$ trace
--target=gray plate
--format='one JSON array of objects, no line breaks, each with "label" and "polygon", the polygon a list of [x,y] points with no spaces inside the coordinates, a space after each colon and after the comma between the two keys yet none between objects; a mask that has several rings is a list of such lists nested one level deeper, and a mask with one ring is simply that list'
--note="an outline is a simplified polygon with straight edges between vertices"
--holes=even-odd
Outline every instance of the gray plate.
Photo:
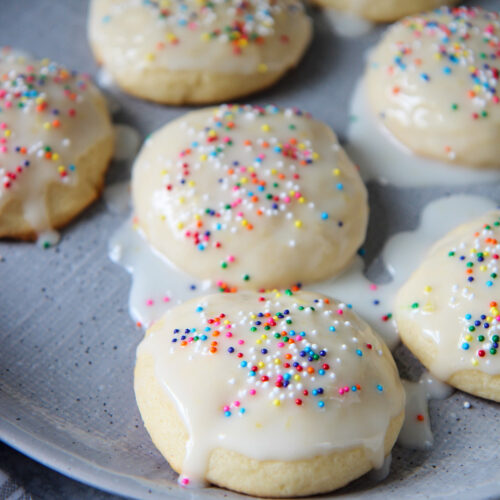
[{"label": "gray plate", "polygon": [[[54,469],[79,480],[116,493],[142,498],[169,496],[179,498],[242,497],[216,488],[198,491],[178,489],[176,477],[153,446],[142,425],[132,391],[132,376],[136,346],[143,334],[130,319],[126,310],[130,277],[106,258],[107,239],[124,218],[109,213],[100,201],[64,231],[61,244],[45,252],[27,243],[0,243],[0,328],[0,436],[9,444]],[[498,405],[456,392],[451,398],[431,404],[431,416],[435,433],[435,447],[430,451],[411,451],[395,447],[390,477],[377,484],[364,477],[337,493],[336,497],[424,497],[483,498],[500,495],[498,432],[500,425]],[[249,101],[299,106],[331,125],[342,138],[348,119],[347,102],[356,81],[363,71],[363,51],[379,38],[380,29],[357,39],[338,39],[319,12],[313,12],[316,34],[305,60],[281,84]],[[87,3],[77,0],[2,1],[0,11],[0,44],[15,45],[40,57],[47,56],[75,68],[95,74],[96,68],[87,45],[85,27]],[[391,233],[416,226],[421,208],[429,201],[452,192],[482,193],[500,202],[500,183],[486,186],[414,189],[369,186],[372,211],[366,247],[371,278],[384,277],[376,256]],[[115,121],[133,124],[144,136],[182,113],[186,109],[161,107],[118,94],[122,108]],[[405,375],[416,376],[421,368],[402,347],[396,353]],[[117,163],[111,167],[110,183],[129,176],[129,166]],[[498,9],[498,0],[474,2]],[[474,405],[467,411],[462,406],[466,399]]]}]

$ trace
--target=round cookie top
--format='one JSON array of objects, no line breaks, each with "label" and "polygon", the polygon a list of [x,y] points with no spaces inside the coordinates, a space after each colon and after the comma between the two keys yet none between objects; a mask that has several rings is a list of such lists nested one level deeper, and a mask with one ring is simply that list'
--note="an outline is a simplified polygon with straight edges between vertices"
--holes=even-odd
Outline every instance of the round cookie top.
[{"label": "round cookie top", "polygon": [[364,447],[373,465],[380,466],[384,457],[384,439],[390,420],[403,412],[405,396],[394,361],[383,341],[346,305],[322,295],[306,292],[260,295],[251,291],[237,294],[208,296],[187,302],[171,310],[149,330],[138,348],[138,357],[149,355],[154,359],[156,376],[176,405],[190,435],[182,475],[192,481],[203,480],[208,458],[215,448],[224,448],[258,460],[293,461],[359,446]]},{"label": "round cookie top", "polygon": [[444,7],[428,13],[406,18],[392,26],[370,55],[366,76],[366,88],[371,107],[381,118],[384,125],[401,141],[413,151],[422,155],[475,167],[500,167],[500,145],[498,139],[500,124],[499,74],[500,40],[500,22],[498,13],[490,12],[479,8],[465,7],[450,8]]},{"label": "round cookie top", "polygon": [[433,247],[421,265],[399,292],[396,301],[396,320],[402,335],[423,335],[429,346],[427,353],[428,359],[422,360],[440,379],[447,380],[454,374],[462,370],[477,370],[492,375],[500,375],[500,355],[498,349],[500,334],[500,211],[496,210],[457,228],[447,235]]},{"label": "round cookie top", "polygon": [[367,194],[358,172],[339,145],[336,137],[329,127],[296,109],[283,109],[273,106],[260,107],[254,106],[225,105],[190,113],[165,126],[147,141],[134,165],[132,189],[135,210],[141,227],[151,244],[178,266],[195,276],[211,280],[222,288],[243,287],[255,289],[281,287],[327,278],[338,272],[348,264],[364,239],[368,217]]},{"label": "round cookie top", "polygon": [[86,174],[78,170],[78,159],[90,151],[95,144],[112,133],[109,116],[104,101],[87,76],[69,70],[47,59],[38,61],[8,48],[0,48],[0,212],[10,204],[22,203],[24,218],[37,233],[51,228],[46,208],[46,196],[50,184],[76,185]]},{"label": "round cookie top", "polygon": [[93,0],[89,21],[89,36],[94,49],[103,62],[118,71],[130,72],[154,68],[166,68],[172,70],[205,70],[216,73],[265,73],[269,71],[279,71],[294,64],[302,52],[310,36],[311,24],[299,0],[218,0],[212,1],[200,0],[98,0]]}]

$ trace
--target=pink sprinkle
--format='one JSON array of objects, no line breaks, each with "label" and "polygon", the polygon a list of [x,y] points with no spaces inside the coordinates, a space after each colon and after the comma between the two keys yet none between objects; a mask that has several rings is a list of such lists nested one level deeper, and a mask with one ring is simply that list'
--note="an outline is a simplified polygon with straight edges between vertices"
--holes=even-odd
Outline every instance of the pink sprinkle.
[{"label": "pink sprinkle", "polygon": [[170,297],[166,296],[163,297],[163,302],[168,303],[171,299]]},{"label": "pink sprinkle", "polygon": [[339,394],[342,395],[344,394],[344,392],[343,388],[339,388],[338,391]]},{"label": "pink sprinkle", "polygon": [[6,153],[7,152],[7,148],[6,146],[2,146],[0,149],[0,150],[2,153]]},{"label": "pink sprinkle", "polygon": [[337,312],[337,314],[342,315],[343,315],[343,310],[342,309],[338,309]]},{"label": "pink sprinkle", "polygon": [[345,386],[343,389],[345,394],[346,393],[350,391],[348,390],[350,390],[348,386]]},{"label": "pink sprinkle", "polygon": [[256,390],[254,389],[250,389],[249,392],[250,395],[254,395],[256,394]]},{"label": "pink sprinkle", "polygon": [[3,121],[0,125],[1,130],[2,129],[6,129],[7,128],[7,124],[4,122]]},{"label": "pink sprinkle", "polygon": [[378,286],[377,288],[377,285],[372,283],[371,285],[370,283],[370,290],[377,290]]},{"label": "pink sprinkle", "polygon": [[285,196],[284,198],[284,202],[286,203],[290,203],[291,199],[289,196]]},{"label": "pink sprinkle", "polygon": [[243,345],[245,343],[244,340],[240,339],[238,342],[239,345]]},{"label": "pink sprinkle", "polygon": [[12,106],[12,102],[10,101],[6,101],[5,103],[5,107],[7,108],[11,108]]},{"label": "pink sprinkle", "polygon": [[285,343],[284,345],[284,342],[280,342],[277,344],[279,348],[284,347]]},{"label": "pink sprinkle", "polygon": [[189,483],[190,482],[188,478],[182,478],[181,480],[181,484],[185,486],[187,486]]},{"label": "pink sprinkle", "polygon": [[230,407],[227,405],[226,404],[223,408],[224,413],[225,412],[230,410]]},{"label": "pink sprinkle", "polygon": [[233,262],[235,261],[235,257],[231,255],[230,255],[227,260],[229,261],[227,262]]},{"label": "pink sprinkle", "polygon": [[232,404],[236,407],[239,407],[240,406],[240,402],[238,401],[236,401]]},{"label": "pink sprinkle", "polygon": [[155,302],[151,299],[149,299],[146,301],[146,305],[148,306],[152,306],[154,303]]},{"label": "pink sprinkle", "polygon": [[298,334],[295,338],[295,341],[298,342],[302,341],[303,339],[303,337],[299,335]]},{"label": "pink sprinkle", "polygon": [[227,332],[226,335],[226,337],[230,338],[234,335],[230,332]]}]

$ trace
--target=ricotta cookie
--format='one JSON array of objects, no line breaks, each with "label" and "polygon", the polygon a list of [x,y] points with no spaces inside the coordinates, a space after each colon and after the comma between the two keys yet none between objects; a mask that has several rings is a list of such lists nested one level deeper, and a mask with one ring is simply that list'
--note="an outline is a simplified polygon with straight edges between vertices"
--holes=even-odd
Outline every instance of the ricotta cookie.
[{"label": "ricotta cookie", "polygon": [[325,279],[336,274],[349,264],[365,237],[368,214],[366,189],[357,171],[340,146],[335,135],[328,126],[295,109],[281,109],[274,106],[259,107],[255,106],[223,105],[190,113],[170,123],[151,136],[142,149],[133,168],[132,185],[133,202],[139,225],[150,243],[177,266],[196,277],[244,288],[285,288],[294,284]]},{"label": "ricotta cookie", "polygon": [[279,497],[311,495],[339,488],[375,467],[380,467],[392,448],[402,424],[404,413],[405,394],[392,356],[382,340],[344,304],[315,293],[273,294],[260,295],[251,291],[237,294],[219,294],[193,300],[168,311],[148,332],[138,348],[135,375],[135,394],[144,423],[155,445],[179,474],[180,485],[197,486],[207,482],[252,495]]},{"label": "ricotta cookie", "polygon": [[242,2],[235,0],[210,2],[205,0],[92,0],[90,10],[88,28],[90,43],[96,58],[110,73],[123,90],[138,97],[169,104],[195,104],[225,101],[247,95],[272,85],[300,60],[311,38],[312,25],[299,0],[249,0]]},{"label": "ricotta cookie", "polygon": [[383,125],[403,144],[416,154],[471,167],[491,167],[500,168],[500,122],[499,71],[497,62],[500,52],[500,14],[472,7],[443,8],[431,12],[402,20],[391,27],[370,55],[365,78],[367,94],[371,108],[380,118]]},{"label": "ricotta cookie", "polygon": [[91,82],[88,76],[75,73],[49,60],[37,61],[7,48],[0,48],[0,237],[35,239],[39,233],[65,225],[95,199],[102,189],[105,173],[113,151],[113,132],[105,100]]},{"label": "ricotta cookie", "polygon": [[446,5],[457,3],[459,0],[355,0],[314,0],[314,2],[322,6],[333,8],[351,13],[374,22],[392,22],[409,15]]},{"label": "ricotta cookie", "polygon": [[399,292],[396,300],[395,317],[402,340],[427,368],[437,377],[466,392],[500,402],[500,356],[498,349],[500,334],[500,280],[499,276],[500,240],[500,211],[496,210],[485,215],[481,218],[460,226],[447,235],[433,247],[421,265]]}]

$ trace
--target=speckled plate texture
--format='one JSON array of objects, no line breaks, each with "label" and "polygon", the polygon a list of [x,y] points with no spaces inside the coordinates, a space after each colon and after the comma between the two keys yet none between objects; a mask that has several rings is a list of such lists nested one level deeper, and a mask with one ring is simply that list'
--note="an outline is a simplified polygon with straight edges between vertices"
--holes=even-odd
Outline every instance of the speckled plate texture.
[{"label": "speckled plate texture", "polygon": [[[144,333],[130,319],[127,309],[130,276],[106,258],[108,239],[125,217],[109,213],[101,200],[63,232],[59,246],[44,251],[32,244],[0,242],[0,261],[0,435],[5,442],[37,460],[69,476],[117,494],[140,498],[246,498],[214,487],[204,490],[183,490],[176,485],[176,476],[151,443],[136,407],[132,385],[135,350]],[[431,451],[412,451],[395,446],[390,476],[379,484],[365,477],[332,495],[336,498],[500,498],[500,467],[499,450],[500,406],[457,392],[447,400],[431,402],[431,417],[436,441]],[[255,97],[249,102],[299,106],[333,127],[342,139],[347,126],[349,96],[363,70],[365,50],[378,40],[383,27],[356,39],[337,38],[321,12],[313,11],[315,38],[303,62],[276,87]],[[0,45],[12,45],[94,75],[98,72],[86,40],[87,1],[79,0],[1,0],[0,5]],[[420,210],[430,201],[446,194],[463,192],[482,194],[500,202],[500,184],[472,187],[400,189],[369,184],[371,215],[366,245],[366,260],[372,280],[385,278],[377,256],[390,234],[417,226]],[[143,102],[117,93],[121,108],[114,121],[134,125],[143,137],[187,110]],[[404,376],[418,377],[421,368],[402,346],[395,353]],[[110,183],[129,177],[130,164],[113,163],[108,179]],[[470,2],[499,9],[499,0]],[[473,406],[464,410],[465,400]]]}]

